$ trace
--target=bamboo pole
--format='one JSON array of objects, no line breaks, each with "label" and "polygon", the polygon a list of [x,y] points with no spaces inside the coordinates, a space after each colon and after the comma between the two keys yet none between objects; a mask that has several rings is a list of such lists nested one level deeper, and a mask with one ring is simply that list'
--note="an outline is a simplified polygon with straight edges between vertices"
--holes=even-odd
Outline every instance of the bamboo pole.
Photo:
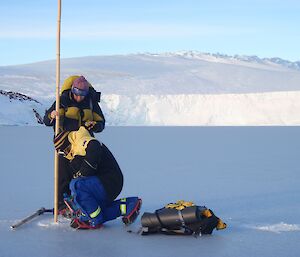
[{"label": "bamboo pole", "polygon": [[[59,123],[60,119],[59,118],[60,96],[60,65],[60,39],[61,17],[61,0],[58,0],[58,6],[57,27],[57,32],[56,53],[56,111],[57,113],[55,127],[55,134],[56,136],[59,132],[59,128],[60,124]],[[54,175],[54,222],[56,223],[58,220],[58,185],[59,175],[58,154],[56,150],[55,152],[55,163],[54,168],[55,166]]]}]

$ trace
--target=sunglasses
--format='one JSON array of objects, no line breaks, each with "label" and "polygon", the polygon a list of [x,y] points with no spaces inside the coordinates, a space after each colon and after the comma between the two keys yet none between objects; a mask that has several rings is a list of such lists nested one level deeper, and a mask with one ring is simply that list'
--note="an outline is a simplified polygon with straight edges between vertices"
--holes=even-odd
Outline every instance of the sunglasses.
[{"label": "sunglasses", "polygon": [[71,91],[74,95],[81,96],[87,96],[89,92],[88,90],[84,90],[76,88],[77,87],[73,87],[72,86]]}]

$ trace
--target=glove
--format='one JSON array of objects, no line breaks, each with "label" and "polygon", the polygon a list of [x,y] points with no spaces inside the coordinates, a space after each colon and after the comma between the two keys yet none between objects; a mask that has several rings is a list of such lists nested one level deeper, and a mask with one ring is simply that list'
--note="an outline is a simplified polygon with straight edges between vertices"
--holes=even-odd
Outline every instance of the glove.
[{"label": "glove", "polygon": [[86,121],[84,125],[86,128],[86,129],[90,130],[95,126],[96,122],[94,121]]},{"label": "glove", "polygon": [[80,170],[78,171],[77,172],[73,174],[73,177],[74,179],[80,177],[84,177],[84,174],[83,176]]}]

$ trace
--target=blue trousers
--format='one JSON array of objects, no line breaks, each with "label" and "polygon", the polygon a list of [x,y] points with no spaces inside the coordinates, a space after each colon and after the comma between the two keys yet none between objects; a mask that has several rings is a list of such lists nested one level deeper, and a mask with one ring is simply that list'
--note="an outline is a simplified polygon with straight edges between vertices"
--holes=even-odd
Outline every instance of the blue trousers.
[{"label": "blue trousers", "polygon": [[[107,221],[116,219],[118,217],[126,214],[131,208],[137,200],[139,198],[135,197],[123,198],[123,199],[112,201],[108,199],[106,192],[101,182],[98,177],[94,176],[90,176],[88,177],[82,177],[71,180],[70,184],[70,188],[74,201],[78,208],[82,211],[82,216],[79,218],[83,221],[89,220],[93,226],[94,225],[101,224]],[[124,203],[126,212],[124,212]]]}]

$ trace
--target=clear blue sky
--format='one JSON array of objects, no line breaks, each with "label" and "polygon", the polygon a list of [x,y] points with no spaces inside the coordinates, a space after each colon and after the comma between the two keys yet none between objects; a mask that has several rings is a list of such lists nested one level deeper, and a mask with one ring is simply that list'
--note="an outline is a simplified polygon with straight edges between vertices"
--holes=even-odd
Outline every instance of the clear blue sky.
[{"label": "clear blue sky", "polygon": [[[300,60],[300,0],[293,0],[160,0],[153,0],[147,1],[137,0],[62,0],[61,58],[82,56],[120,54],[144,52],[165,52],[183,50],[194,50],[213,53],[256,55],[260,57],[279,57],[293,61]],[[56,58],[57,0],[11,0],[0,2],[0,65],[12,65],[47,60]]]}]

